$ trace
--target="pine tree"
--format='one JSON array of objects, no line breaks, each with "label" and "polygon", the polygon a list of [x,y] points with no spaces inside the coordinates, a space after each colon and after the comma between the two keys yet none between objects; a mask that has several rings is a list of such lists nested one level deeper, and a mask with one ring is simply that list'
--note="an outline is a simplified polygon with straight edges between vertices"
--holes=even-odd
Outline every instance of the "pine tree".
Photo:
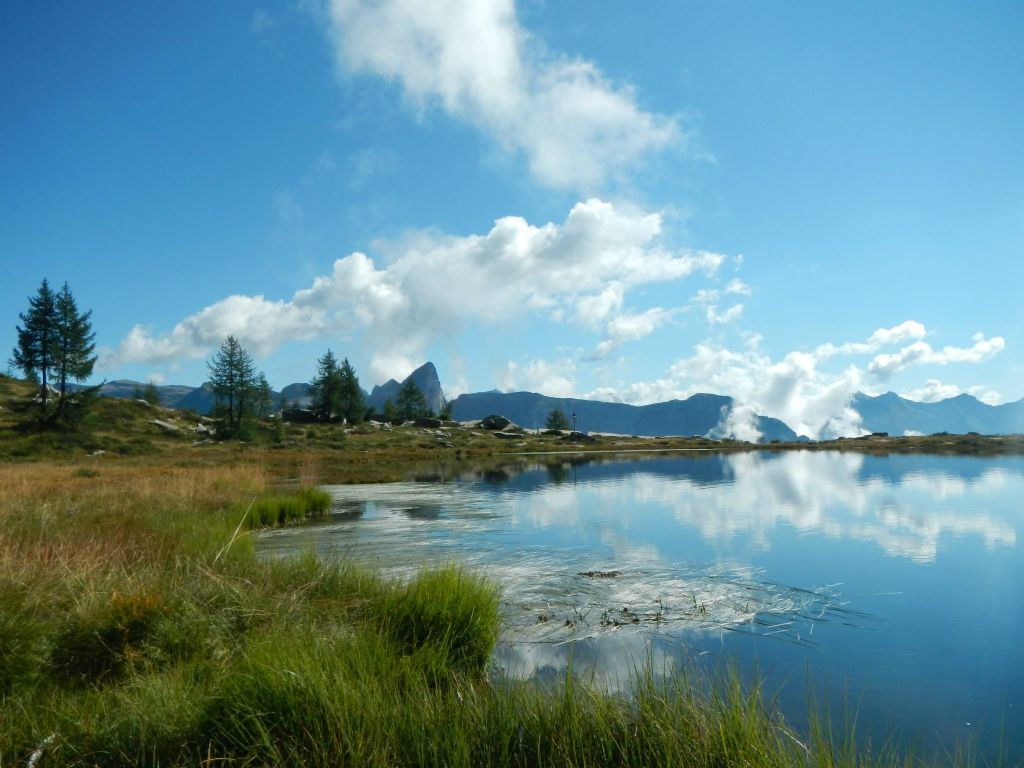
[{"label": "pine tree", "polygon": [[256,414],[258,383],[258,376],[254,361],[234,337],[229,334],[212,360],[208,362],[211,383],[216,401],[215,412],[227,420],[226,427],[222,430],[228,437],[241,437],[249,423]]},{"label": "pine tree", "polygon": [[545,425],[548,430],[564,430],[569,429],[570,425],[568,419],[562,410],[558,409],[552,409],[549,413]]},{"label": "pine tree", "polygon": [[95,334],[91,326],[91,310],[80,313],[66,281],[61,291],[55,298],[54,313],[57,336],[58,340],[54,363],[54,368],[59,384],[59,410],[64,411],[67,380],[71,379],[80,382],[91,376],[97,358],[95,354]]},{"label": "pine tree", "polygon": [[398,413],[403,419],[413,419],[430,413],[425,397],[416,383],[410,378],[404,384],[398,395],[396,404]]},{"label": "pine tree", "polygon": [[317,372],[310,384],[312,409],[319,419],[323,421],[331,421],[342,412],[342,382],[341,373],[335,356],[329,348],[326,353],[317,360],[318,367]]},{"label": "pine tree", "polygon": [[59,345],[56,317],[56,297],[44,277],[36,296],[29,298],[29,310],[18,315],[24,326],[16,326],[17,344],[13,351],[10,364],[21,369],[26,377],[40,384],[41,413],[45,417],[49,395],[48,384],[49,377]]},{"label": "pine tree", "polygon": [[339,376],[341,385],[340,400],[340,414],[348,424],[356,424],[363,420],[365,413],[365,404],[362,390],[354,370],[345,357],[339,370]]}]

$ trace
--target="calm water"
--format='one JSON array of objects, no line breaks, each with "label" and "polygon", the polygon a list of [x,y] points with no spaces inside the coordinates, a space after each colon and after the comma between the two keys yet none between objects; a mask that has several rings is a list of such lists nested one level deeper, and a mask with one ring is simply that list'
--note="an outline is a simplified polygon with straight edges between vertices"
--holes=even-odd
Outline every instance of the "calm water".
[{"label": "calm water", "polygon": [[430,562],[457,560],[495,577],[502,585],[508,630],[496,659],[506,674],[537,679],[564,674],[567,662],[611,688],[627,686],[632,665],[651,657],[659,669],[699,660],[712,666],[725,658],[764,677],[790,719],[799,723],[806,712],[807,680],[820,700],[847,701],[859,710],[859,732],[891,732],[929,743],[974,740],[989,752],[1000,737],[1012,757],[1024,757],[1024,558],[1018,545],[1024,523],[1024,459],[914,456],[879,457],[834,453],[790,452],[722,456],[694,454],[519,465],[427,482],[329,487],[336,502],[329,522],[266,533],[259,545],[268,556],[315,548],[320,554],[361,557],[398,576]]}]

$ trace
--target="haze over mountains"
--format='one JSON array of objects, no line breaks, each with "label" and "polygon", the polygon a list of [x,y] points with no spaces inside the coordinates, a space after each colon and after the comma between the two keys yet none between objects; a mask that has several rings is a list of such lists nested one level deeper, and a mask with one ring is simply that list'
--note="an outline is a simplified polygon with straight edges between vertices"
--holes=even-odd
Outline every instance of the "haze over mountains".
[{"label": "haze over mountains", "polygon": [[[452,417],[458,420],[479,419],[491,414],[501,414],[524,428],[542,428],[551,410],[558,408],[570,417],[575,413],[579,430],[644,436],[697,435],[722,438],[732,436],[727,425],[734,401],[727,395],[701,393],[689,398],[639,406],[616,402],[550,397],[539,393],[490,391],[460,395],[450,402]],[[886,432],[892,435],[977,432],[983,434],[1005,434],[1024,433],[1024,400],[992,407],[967,394],[932,403],[915,402],[890,392],[876,397],[857,392],[849,405],[860,414],[865,432]],[[400,382],[391,380],[365,393],[367,405],[381,411],[386,401],[395,401],[402,386],[410,379],[421,389],[430,408],[439,413],[446,401],[435,366],[428,361]],[[210,413],[215,402],[209,382],[197,387],[166,385],[156,387],[164,406]],[[763,441],[801,439],[788,425],[776,418],[754,415],[753,422]],[[309,384],[299,382],[274,393],[276,402],[306,406],[309,401]],[[138,382],[121,380],[104,383],[99,393],[115,397],[133,397],[145,386]]]}]

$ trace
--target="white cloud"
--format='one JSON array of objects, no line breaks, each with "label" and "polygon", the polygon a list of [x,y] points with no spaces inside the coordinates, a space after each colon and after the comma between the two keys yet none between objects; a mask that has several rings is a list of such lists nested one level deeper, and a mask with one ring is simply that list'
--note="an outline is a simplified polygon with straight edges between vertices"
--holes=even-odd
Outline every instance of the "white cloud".
[{"label": "white cloud", "polygon": [[396,83],[419,109],[437,106],[480,129],[507,151],[525,153],[532,175],[543,183],[561,188],[592,189],[614,174],[627,169],[646,154],[681,142],[684,138],[676,119],[642,110],[631,87],[609,82],[592,62],[550,55],[518,24],[513,0],[331,0],[329,31],[342,71],[374,74]]},{"label": "white cloud", "polygon": [[674,316],[678,310],[654,307],[642,312],[620,314],[609,321],[606,328],[607,338],[599,343],[594,354],[595,359],[605,358],[611,351],[625,343],[643,338],[651,334]]},{"label": "white cloud", "polygon": [[734,278],[725,286],[725,294],[751,295],[752,291],[751,287],[738,278]]},{"label": "white cloud", "polygon": [[717,302],[720,296],[720,292],[716,289],[703,288],[698,290],[690,301],[691,305],[704,306]]},{"label": "white cloud", "polygon": [[820,345],[815,351],[815,355],[822,360],[838,355],[856,355],[869,354],[877,351],[880,347],[900,343],[909,339],[919,339],[927,335],[927,330],[924,325],[916,321],[909,320],[888,328],[879,328],[872,334],[866,342],[847,342],[836,346],[830,342]]},{"label": "white cloud", "polygon": [[574,397],[576,362],[573,358],[565,358],[553,361],[533,359],[523,365],[512,362],[507,363],[504,369],[498,375],[499,389],[506,392],[519,391],[537,392],[553,397]]},{"label": "white cloud", "polygon": [[867,343],[873,347],[899,343],[910,339],[923,339],[927,334],[925,326],[917,321],[908,320],[890,328],[880,328],[873,333]]},{"label": "white cloud", "polygon": [[743,310],[743,304],[735,304],[724,312],[719,313],[715,305],[708,306],[706,310],[706,319],[708,323],[712,325],[729,323],[737,320],[741,317]]},{"label": "white cloud", "polygon": [[618,314],[622,307],[624,296],[623,286],[617,282],[612,282],[598,294],[582,296],[576,302],[575,306],[574,321],[583,326],[593,329],[599,328],[612,317]]},{"label": "white cloud", "polygon": [[968,387],[968,392],[976,397],[982,402],[992,406],[1001,404],[1003,401],[1002,395],[997,391],[989,389],[979,385]]},{"label": "white cloud", "polygon": [[955,384],[947,384],[933,378],[927,380],[924,386],[915,389],[899,393],[902,397],[914,401],[926,403],[937,402],[964,394],[971,394],[984,403],[990,405],[996,405],[1002,402],[1002,398],[999,392],[987,388],[981,385],[973,385],[963,389]]},{"label": "white cloud", "polygon": [[637,285],[677,280],[698,272],[714,274],[725,258],[709,252],[669,251],[658,244],[662,221],[659,214],[620,210],[597,199],[576,204],[562,225],[533,226],[517,216],[499,219],[487,234],[461,237],[420,233],[388,247],[381,263],[360,252],[336,260],[330,274],[316,278],[310,287],[297,291],[290,299],[273,301],[260,296],[230,296],[186,318],[165,334],[156,334],[141,326],[134,327],[116,349],[103,351],[102,368],[133,362],[161,363],[206,356],[230,333],[257,356],[267,355],[285,342],[364,332],[374,353],[371,372],[376,379],[404,375],[421,360],[428,345],[473,323],[501,322],[560,305],[572,305],[581,319],[589,312],[601,320],[616,344],[638,338],[661,324],[672,312],[660,308],[617,317],[626,294]]},{"label": "white cloud", "polygon": [[696,345],[693,354],[674,363],[662,379],[628,385],[618,392],[623,401],[638,404],[685,398],[701,392],[730,394],[737,403],[720,428],[721,434],[754,440],[758,435],[753,416],[757,414],[781,419],[798,433],[813,437],[861,434],[858,415],[848,407],[850,398],[860,388],[861,374],[853,365],[839,375],[819,371],[817,358],[812,353],[792,352],[777,362],[760,350],[759,338],[752,336],[744,350],[733,350],[709,341]]},{"label": "white cloud", "polygon": [[945,365],[952,363],[981,363],[997,355],[1005,346],[1005,340],[998,336],[987,339],[979,333],[972,336],[974,343],[971,347],[963,348],[948,346],[937,352],[927,342],[917,341],[901,349],[897,352],[877,355],[868,366],[868,370],[880,380],[886,380],[896,373],[916,364]]},{"label": "white cloud", "polygon": [[[856,436],[864,433],[859,414],[849,406],[852,396],[864,386],[865,371],[854,364],[837,373],[821,369],[822,364],[836,357],[869,354],[880,347],[926,336],[927,328],[917,321],[906,321],[890,328],[879,328],[865,342],[825,343],[810,352],[793,351],[776,360],[761,350],[762,337],[757,334],[744,334],[745,347],[737,351],[710,340],[695,345],[693,353],[672,363],[663,378],[629,384],[616,390],[623,401],[638,404],[682,398],[701,392],[728,394],[736,400],[732,412],[724,415],[719,432],[746,440],[756,436],[755,414],[780,418],[798,433],[814,437]],[[914,363],[981,362],[998,353],[1005,346],[1002,337],[987,338],[977,333],[970,348],[945,347],[939,352],[919,339],[896,353],[876,355],[867,369],[877,376],[883,367],[894,372]],[[962,393],[959,387],[930,379],[924,387],[906,394],[911,399],[929,402]],[[1000,402],[999,393],[977,386],[965,390],[989,403]],[[716,292],[700,291],[691,305],[717,299]],[[722,318],[713,304],[706,307],[709,320]]]}]

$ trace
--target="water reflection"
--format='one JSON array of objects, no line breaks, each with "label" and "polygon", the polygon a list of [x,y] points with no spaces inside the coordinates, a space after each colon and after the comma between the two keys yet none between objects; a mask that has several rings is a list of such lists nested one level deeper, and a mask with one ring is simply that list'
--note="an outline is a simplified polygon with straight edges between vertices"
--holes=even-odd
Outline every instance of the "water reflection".
[{"label": "water reflection", "polygon": [[[849,452],[782,452],[597,459],[554,457],[543,463],[528,458],[431,482],[331,487],[335,510],[329,522],[269,532],[260,538],[259,549],[269,557],[313,548],[326,556],[357,556],[400,578],[427,564],[454,559],[494,578],[502,587],[507,631],[495,659],[507,675],[537,679],[563,675],[571,657],[574,669],[614,687],[629,679],[629,671],[648,658],[666,671],[700,653],[755,660],[780,681],[800,679],[811,669],[816,680],[861,701],[863,717],[939,732],[948,737],[976,736],[977,722],[988,722],[988,732],[1021,733],[1007,746],[1024,749],[1024,661],[1019,646],[1024,561],[1016,545],[1024,514],[1024,459],[866,455]],[[795,692],[795,712],[803,710],[804,694]]]}]

